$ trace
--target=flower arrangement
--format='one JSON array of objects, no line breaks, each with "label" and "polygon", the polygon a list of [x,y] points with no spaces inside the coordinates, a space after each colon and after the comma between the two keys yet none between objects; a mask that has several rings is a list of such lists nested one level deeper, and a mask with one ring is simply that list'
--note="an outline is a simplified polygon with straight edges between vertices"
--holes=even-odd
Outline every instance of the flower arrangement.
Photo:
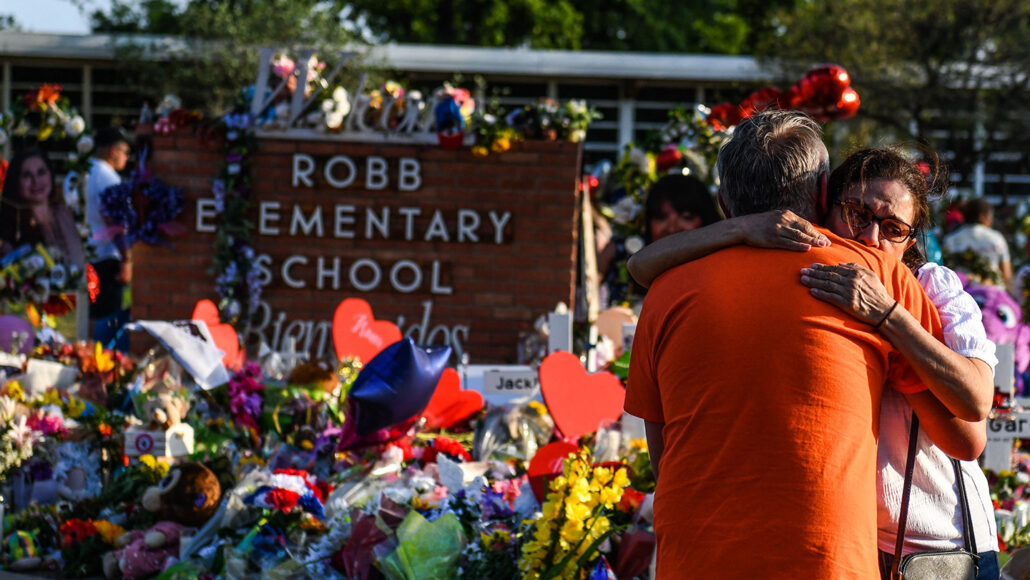
[{"label": "flower arrangement", "polygon": [[565,461],[562,475],[551,480],[547,497],[539,517],[532,522],[530,533],[533,538],[522,546],[519,567],[527,578],[535,579],[566,578],[586,578],[588,571],[596,567],[601,556],[599,550],[603,542],[618,530],[611,521],[615,506],[619,503],[629,482],[625,467],[592,467],[590,451],[583,450]]},{"label": "flower arrangement", "polygon": [[72,293],[81,288],[83,282],[82,271],[74,264],[65,264],[61,258],[55,259],[42,244],[34,246],[25,245],[9,253],[0,260],[0,299],[8,308],[27,303],[42,309],[49,314],[61,314],[69,310],[65,294]]},{"label": "flower arrangement", "polygon": [[214,259],[213,272],[215,276],[216,289],[221,298],[219,305],[220,316],[225,320],[246,322],[257,310],[261,292],[261,285],[258,271],[254,264],[255,253],[251,241],[251,227],[246,215],[250,206],[250,154],[255,145],[252,130],[253,120],[241,102],[233,113],[226,114],[210,129],[213,133],[221,135],[225,157],[218,176],[213,183],[212,190],[221,224],[218,228],[214,245]]}]

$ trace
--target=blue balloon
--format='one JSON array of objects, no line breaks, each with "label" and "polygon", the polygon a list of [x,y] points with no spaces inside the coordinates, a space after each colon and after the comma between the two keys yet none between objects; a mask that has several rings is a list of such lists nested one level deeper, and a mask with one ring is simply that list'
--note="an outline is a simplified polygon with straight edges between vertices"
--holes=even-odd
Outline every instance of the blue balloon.
[{"label": "blue balloon", "polygon": [[434,106],[434,113],[436,126],[436,130],[440,132],[451,129],[458,131],[465,129],[465,120],[461,113],[460,107],[453,96],[448,95]]},{"label": "blue balloon", "polygon": [[449,346],[425,348],[418,347],[411,338],[405,338],[389,346],[374,357],[361,371],[348,394],[354,409],[357,435],[362,436],[404,421],[422,412],[429,403],[452,351]]}]

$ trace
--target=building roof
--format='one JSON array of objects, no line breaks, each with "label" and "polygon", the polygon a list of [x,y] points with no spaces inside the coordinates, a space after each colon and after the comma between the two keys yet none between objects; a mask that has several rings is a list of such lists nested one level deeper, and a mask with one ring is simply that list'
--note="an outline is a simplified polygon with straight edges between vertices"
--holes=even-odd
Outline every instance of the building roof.
[{"label": "building roof", "polygon": [[[739,56],[586,51],[540,50],[522,48],[492,48],[414,44],[387,44],[368,48],[368,61],[404,71],[427,73],[463,73],[519,76],[612,79],[630,79],[709,83],[744,82],[759,82],[771,80],[773,75],[752,57]],[[0,30],[0,57],[10,57],[91,61],[116,59],[115,46],[120,42],[127,42],[130,37],[101,34],[91,35],[42,34]],[[142,36],[133,37],[155,47],[185,48],[183,41],[174,37]]]}]

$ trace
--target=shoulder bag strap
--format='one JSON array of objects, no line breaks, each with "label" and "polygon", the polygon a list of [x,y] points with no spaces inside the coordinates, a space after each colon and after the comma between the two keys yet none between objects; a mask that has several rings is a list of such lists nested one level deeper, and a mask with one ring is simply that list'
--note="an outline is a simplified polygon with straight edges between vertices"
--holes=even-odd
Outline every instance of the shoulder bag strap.
[{"label": "shoulder bag strap", "polygon": [[953,458],[951,460],[955,473],[957,490],[963,523],[963,537],[966,548],[966,550],[972,554],[977,554],[976,544],[971,513],[965,488],[964,483],[963,475],[959,461]]},{"label": "shoulder bag strap", "polygon": [[895,551],[891,574],[892,579],[899,578],[899,568],[902,555],[910,496],[918,437],[919,425],[917,415],[913,412],[911,416],[911,424],[909,444],[905,470],[904,483],[899,519]]}]

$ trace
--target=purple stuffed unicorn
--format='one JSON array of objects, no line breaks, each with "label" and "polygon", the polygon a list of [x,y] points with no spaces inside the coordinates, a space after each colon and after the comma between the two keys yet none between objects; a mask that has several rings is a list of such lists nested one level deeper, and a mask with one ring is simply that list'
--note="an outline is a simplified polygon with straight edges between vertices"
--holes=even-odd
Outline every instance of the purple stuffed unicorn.
[{"label": "purple stuffed unicorn", "polygon": [[980,307],[983,317],[983,322],[988,338],[997,344],[1014,344],[1015,392],[1016,396],[1025,396],[1026,387],[1023,376],[1030,364],[1030,327],[1023,322],[1022,313],[1019,303],[1003,288],[998,286],[982,285],[963,278],[965,291],[971,295]]}]

